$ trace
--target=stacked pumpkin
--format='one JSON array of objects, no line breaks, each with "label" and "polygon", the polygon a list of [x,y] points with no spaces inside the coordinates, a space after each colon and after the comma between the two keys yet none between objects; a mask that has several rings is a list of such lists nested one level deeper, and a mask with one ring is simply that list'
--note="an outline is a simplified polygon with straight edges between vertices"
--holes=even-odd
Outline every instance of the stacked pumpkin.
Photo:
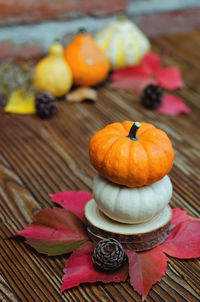
[{"label": "stacked pumpkin", "polygon": [[88,202],[85,208],[85,220],[89,234],[93,240],[97,241],[104,238],[114,238],[121,242],[122,244],[135,250],[145,250],[153,247],[162,242],[166,238],[171,218],[171,210],[168,204],[172,195],[172,185],[168,174],[172,167],[174,158],[174,153],[171,142],[166,133],[150,124],[127,121],[120,123],[114,123],[107,126],[95,134],[90,141],[90,161],[99,174],[95,175],[93,189],[94,198]]}]

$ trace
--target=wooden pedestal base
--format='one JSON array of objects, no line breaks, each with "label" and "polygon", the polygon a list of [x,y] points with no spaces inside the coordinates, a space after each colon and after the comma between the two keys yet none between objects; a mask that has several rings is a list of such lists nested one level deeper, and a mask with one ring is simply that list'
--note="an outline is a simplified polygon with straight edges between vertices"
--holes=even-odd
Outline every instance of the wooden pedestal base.
[{"label": "wooden pedestal base", "polygon": [[118,222],[111,219],[104,215],[97,207],[95,200],[91,199],[85,206],[84,218],[84,222],[87,228],[88,235],[92,241],[97,242],[102,239],[107,238],[114,238],[118,240],[126,249],[130,249],[136,251],[144,251],[152,248],[162,243],[166,239],[168,232],[172,215],[171,207],[166,206],[162,212],[148,222],[137,224],[127,224]]}]

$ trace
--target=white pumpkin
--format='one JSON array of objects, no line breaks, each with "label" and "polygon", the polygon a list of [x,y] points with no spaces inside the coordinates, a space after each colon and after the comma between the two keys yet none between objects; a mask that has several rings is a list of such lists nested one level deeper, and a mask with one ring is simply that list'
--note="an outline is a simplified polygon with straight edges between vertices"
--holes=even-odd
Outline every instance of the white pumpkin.
[{"label": "white pumpkin", "polygon": [[138,223],[145,222],[149,220],[159,214],[166,206],[169,202],[171,198],[172,194],[172,185],[170,179],[167,175],[159,181],[149,186],[145,186],[136,188],[130,188],[123,186],[118,185],[111,182],[105,178],[97,174],[94,179],[93,184],[93,190],[94,198],[96,202],[99,209],[106,215],[112,219],[119,222],[133,224]]},{"label": "white pumpkin", "polygon": [[144,54],[148,52],[150,48],[150,44],[147,38],[136,25],[129,20],[125,18],[119,18],[96,34],[94,38],[98,46],[105,52],[109,59],[111,64],[111,68],[114,70],[127,66],[140,64],[139,63]]}]

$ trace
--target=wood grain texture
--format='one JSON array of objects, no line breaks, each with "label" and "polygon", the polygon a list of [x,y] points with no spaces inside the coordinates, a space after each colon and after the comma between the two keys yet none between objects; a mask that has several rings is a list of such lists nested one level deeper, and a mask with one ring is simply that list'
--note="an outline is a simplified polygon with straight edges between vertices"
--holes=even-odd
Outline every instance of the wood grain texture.
[{"label": "wood grain texture", "polygon": [[[96,302],[113,301],[141,301],[140,297],[132,288],[129,282],[117,284],[84,284],[60,294],[62,272],[67,256],[51,257],[40,255],[34,250],[25,244],[22,239],[12,239],[8,237],[28,224],[38,210],[53,206],[47,193],[53,193],[59,190],[91,190],[92,182],[95,172],[89,163],[88,148],[89,141],[92,135],[108,123],[127,120],[138,120],[152,123],[167,132],[173,144],[175,151],[175,161],[173,169],[170,173],[174,189],[171,206],[189,210],[189,214],[198,217],[200,206],[199,198],[200,186],[200,107],[199,96],[200,92],[199,63],[200,32],[193,32],[188,34],[156,38],[152,41],[154,50],[160,53],[164,51],[169,53],[167,63],[180,67],[186,86],[176,94],[183,97],[193,112],[189,115],[182,115],[175,117],[165,116],[143,108],[135,95],[126,92],[110,90],[107,84],[98,89],[99,99],[97,103],[69,104],[63,101],[58,102],[58,113],[50,121],[43,121],[35,116],[26,116],[8,115],[3,113],[3,108],[0,108],[0,204],[0,301],[40,301],[44,302],[55,301],[92,301]],[[166,274],[160,282],[153,287],[145,301],[199,301],[200,297],[199,286],[200,272],[198,259],[190,260],[180,260],[169,257],[169,263]]]}]

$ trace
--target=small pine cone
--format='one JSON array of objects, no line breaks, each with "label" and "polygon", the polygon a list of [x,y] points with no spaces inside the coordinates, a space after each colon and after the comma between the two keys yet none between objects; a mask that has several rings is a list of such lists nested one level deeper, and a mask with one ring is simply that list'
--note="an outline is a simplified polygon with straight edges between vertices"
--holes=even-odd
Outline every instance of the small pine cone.
[{"label": "small pine cone", "polygon": [[141,102],[143,106],[149,109],[155,109],[159,107],[161,105],[163,96],[163,90],[160,86],[151,84],[144,89],[141,98]]},{"label": "small pine cone", "polygon": [[108,239],[104,239],[98,242],[95,248],[94,253],[92,259],[95,267],[100,270],[106,271],[110,271],[115,270],[121,267],[127,261],[127,257],[122,246],[117,240],[110,238]]},{"label": "small pine cone", "polygon": [[4,96],[0,95],[0,105],[5,106],[6,106],[7,100],[8,99]]},{"label": "small pine cone", "polygon": [[35,103],[36,101],[36,110],[37,114],[40,118],[45,119],[51,117],[56,111],[55,99],[51,93],[47,91],[41,91],[36,94]]}]

